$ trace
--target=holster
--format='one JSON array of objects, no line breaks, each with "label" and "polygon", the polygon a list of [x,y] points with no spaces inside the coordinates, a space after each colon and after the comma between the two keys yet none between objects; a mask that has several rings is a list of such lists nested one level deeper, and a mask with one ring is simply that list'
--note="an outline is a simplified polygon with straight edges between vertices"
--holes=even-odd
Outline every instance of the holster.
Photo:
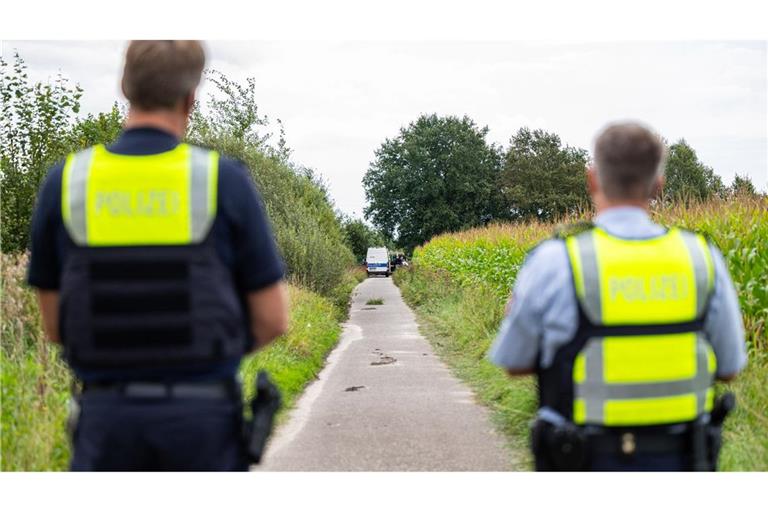
[{"label": "holster", "polygon": [[254,398],[250,402],[251,415],[250,419],[244,422],[243,435],[247,453],[250,461],[255,464],[260,463],[268,438],[272,432],[275,416],[281,405],[281,396],[279,390],[270,380],[267,372],[259,371],[256,378]]},{"label": "holster", "polygon": [[728,392],[717,398],[709,417],[709,421],[705,421],[701,418],[694,424],[692,434],[692,471],[717,471],[719,454],[722,447],[722,428],[725,420],[735,407],[736,402],[734,393]]},{"label": "holster", "polygon": [[531,438],[532,449],[534,457],[536,471],[583,471],[588,469],[588,459],[587,440],[583,431],[569,421],[559,425],[555,425],[538,417],[532,425]]}]

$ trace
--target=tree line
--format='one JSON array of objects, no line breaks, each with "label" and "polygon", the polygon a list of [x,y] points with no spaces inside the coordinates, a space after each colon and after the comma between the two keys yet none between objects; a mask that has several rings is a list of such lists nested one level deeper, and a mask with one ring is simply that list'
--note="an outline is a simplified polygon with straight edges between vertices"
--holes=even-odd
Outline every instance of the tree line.
[{"label": "tree line", "polygon": [[[439,233],[461,230],[495,221],[552,220],[567,214],[590,208],[585,174],[590,155],[586,150],[564,144],[557,134],[538,129],[520,128],[511,138],[506,148],[487,142],[488,127],[479,127],[470,117],[440,116],[432,114],[422,116],[401,129],[396,137],[385,140],[378,149],[363,179],[367,202],[365,215],[383,235],[410,251]],[[726,186],[712,168],[701,162],[695,150],[684,140],[667,145],[666,184],[659,201],[703,201],[715,196],[723,197],[736,193],[757,193],[748,176],[737,175],[731,186]]]},{"label": "tree line", "polygon": [[[381,144],[363,180],[368,205],[364,214],[374,227],[360,219],[350,218],[336,211],[323,179],[312,169],[293,162],[280,119],[273,121],[259,111],[252,77],[242,85],[213,70],[206,75],[217,91],[194,111],[186,140],[213,148],[246,162],[262,195],[280,247],[293,278],[319,291],[328,291],[340,278],[339,267],[364,258],[367,247],[384,245],[411,250],[437,234],[499,221],[513,221],[534,218],[548,220],[589,207],[584,175],[589,156],[588,151],[563,144],[557,134],[522,127],[511,138],[507,149],[487,142],[488,127],[479,127],[468,117],[424,115]],[[24,60],[17,54],[11,63],[0,58],[0,216],[2,252],[18,252],[28,248],[30,222],[36,194],[48,168],[69,153],[97,143],[109,144],[119,136],[126,111],[116,102],[108,112],[79,116],[83,90],[59,75],[52,83],[30,82]],[[712,169],[701,162],[691,146],[684,139],[668,146],[667,181],[662,201],[699,200],[741,192],[756,193],[748,177],[738,175],[728,187]]]}]

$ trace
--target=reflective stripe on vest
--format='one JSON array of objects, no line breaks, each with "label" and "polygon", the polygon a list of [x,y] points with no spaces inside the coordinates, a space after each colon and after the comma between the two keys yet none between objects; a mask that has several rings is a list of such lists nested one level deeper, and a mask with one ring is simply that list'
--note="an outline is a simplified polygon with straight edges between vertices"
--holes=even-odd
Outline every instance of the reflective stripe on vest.
[{"label": "reflective stripe on vest", "polygon": [[646,240],[626,240],[613,237],[598,228],[566,239],[577,296],[585,315],[596,328],[617,326],[628,327],[628,334],[593,336],[586,343],[575,359],[573,369],[574,397],[573,422],[610,426],[649,425],[690,421],[712,408],[712,385],[716,364],[714,354],[703,334],[694,330],[670,333],[665,327],[694,322],[703,316],[713,284],[713,267],[706,241],[699,235],[675,229],[660,237]]},{"label": "reflective stripe on vest", "polygon": [[180,143],[174,150],[158,154],[134,156],[111,153],[101,144],[69,156],[64,167],[62,189],[62,214],[66,228],[74,242],[81,246],[105,246],[182,245],[202,242],[209,232],[216,214],[216,203],[219,153]]}]

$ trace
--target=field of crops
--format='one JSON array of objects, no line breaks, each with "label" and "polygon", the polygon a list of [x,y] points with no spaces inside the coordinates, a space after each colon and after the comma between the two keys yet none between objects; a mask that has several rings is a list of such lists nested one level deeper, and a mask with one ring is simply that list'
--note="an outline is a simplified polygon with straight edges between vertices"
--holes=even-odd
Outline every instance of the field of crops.
[{"label": "field of crops", "polygon": [[[726,202],[714,201],[687,207],[678,205],[652,212],[655,221],[664,225],[684,227],[705,234],[722,251],[739,294],[747,329],[753,344],[762,343],[761,348],[766,349],[766,320],[768,316],[768,206],[767,198],[746,198]],[[447,271],[453,279],[464,286],[482,285],[489,286],[502,297],[507,296],[527,252],[532,246],[552,233],[554,227],[550,224],[536,223],[499,225],[436,237],[423,247],[417,248],[414,254],[414,261],[423,266]]]},{"label": "field of crops", "polygon": [[[526,436],[526,424],[534,409],[533,382],[524,380],[511,384],[500,370],[491,367],[484,357],[502,318],[503,306],[527,251],[538,242],[551,234],[556,226],[550,224],[534,223],[499,225],[438,236],[415,251],[412,270],[396,277],[406,299],[417,311],[442,354],[494,410],[500,427],[513,438],[512,445],[524,448],[526,443],[514,437]],[[740,407],[727,423],[726,446],[721,461],[726,469],[768,469],[768,348],[766,328],[768,323],[768,197],[741,197],[725,201],[716,201],[688,206],[680,205],[658,209],[652,212],[655,221],[665,225],[677,225],[704,233],[722,251],[739,294],[749,346],[749,364],[745,372],[730,386],[737,393]]]}]

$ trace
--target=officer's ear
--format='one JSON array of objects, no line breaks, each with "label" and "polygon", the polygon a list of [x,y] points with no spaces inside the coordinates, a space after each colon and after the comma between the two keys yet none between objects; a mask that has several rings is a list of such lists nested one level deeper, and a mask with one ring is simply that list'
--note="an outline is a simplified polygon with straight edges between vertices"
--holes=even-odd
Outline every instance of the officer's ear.
[{"label": "officer's ear", "polygon": [[663,189],[665,184],[665,174],[660,174],[656,177],[651,193],[651,198],[658,198],[662,196]]},{"label": "officer's ear", "polygon": [[195,91],[192,91],[182,99],[182,109],[185,116],[189,117],[194,107],[195,101]]},{"label": "officer's ear", "polygon": [[597,171],[593,164],[587,167],[587,183],[588,191],[591,197],[595,197],[601,190],[599,181],[597,175]]}]

